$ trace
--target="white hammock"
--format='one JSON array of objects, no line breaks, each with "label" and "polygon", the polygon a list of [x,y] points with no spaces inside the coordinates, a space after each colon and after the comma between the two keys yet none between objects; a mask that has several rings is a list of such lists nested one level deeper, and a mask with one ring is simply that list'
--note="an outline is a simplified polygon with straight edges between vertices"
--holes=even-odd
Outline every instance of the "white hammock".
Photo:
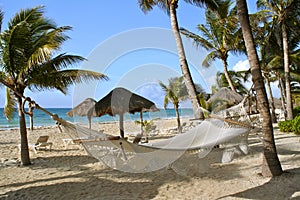
[{"label": "white hammock", "polygon": [[172,166],[173,163],[187,152],[192,153],[197,152],[200,159],[203,158],[214,149],[215,145],[221,145],[220,148],[216,149],[220,154],[216,160],[218,162],[230,162],[238,149],[240,153],[247,154],[248,150],[247,139],[249,129],[244,127],[231,127],[224,121],[217,119],[212,119],[204,120],[201,124],[182,134],[157,142],[141,145],[128,142],[127,140],[118,138],[99,132],[77,125],[64,121],[59,120],[67,133],[71,133],[73,138],[83,138],[82,143],[87,152],[110,167],[119,170],[127,172],[136,173],[155,171],[168,166]]}]

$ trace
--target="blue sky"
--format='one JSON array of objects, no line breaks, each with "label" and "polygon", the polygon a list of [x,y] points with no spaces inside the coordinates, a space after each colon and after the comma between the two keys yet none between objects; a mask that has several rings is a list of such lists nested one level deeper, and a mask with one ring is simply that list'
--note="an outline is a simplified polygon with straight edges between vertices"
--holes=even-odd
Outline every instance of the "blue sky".
[{"label": "blue sky", "polygon": [[[137,34],[139,30],[146,30],[150,27],[154,30],[158,30],[161,28],[163,33],[170,34],[164,31],[170,31],[170,26],[169,17],[162,11],[156,8],[145,15],[139,8],[136,0],[124,1],[125,0],[107,1],[100,1],[96,0],[80,1],[62,0],[64,1],[43,0],[19,1],[15,0],[1,0],[0,5],[5,14],[2,29],[6,29],[8,20],[17,12],[23,8],[28,8],[40,5],[45,5],[45,15],[53,20],[60,26],[68,25],[73,27],[72,31],[66,32],[71,39],[66,42],[62,47],[62,51],[71,54],[81,55],[89,60],[80,64],[75,67],[90,69],[104,73],[111,79],[106,82],[102,81],[98,83],[88,83],[93,85],[92,92],[85,94],[86,91],[79,86],[71,86],[67,96],[55,91],[36,92],[34,93],[27,91],[26,95],[30,96],[43,107],[73,107],[82,100],[88,97],[92,97],[98,100],[116,86],[122,86],[127,87],[150,99],[160,106],[162,105],[161,91],[157,86],[158,78],[154,79],[153,77],[160,77],[163,82],[167,83],[167,79],[173,76],[180,76],[180,71],[178,59],[176,55],[173,51],[169,51],[169,46],[173,45],[171,40],[167,49],[159,46],[152,46],[144,48],[131,49],[130,45],[137,42],[134,35],[129,36],[127,41],[125,40],[116,44],[117,39],[129,33]],[[187,4],[181,1],[178,10],[178,17],[179,25],[195,32],[197,24],[204,23],[204,9],[198,8]],[[204,73],[201,65],[195,57],[195,62],[190,64],[193,77],[196,83],[200,83],[205,89],[209,87],[209,84],[205,86],[205,80],[210,72],[206,68]],[[230,68],[239,69],[248,67],[245,56],[233,57],[232,55],[229,59],[229,64]],[[159,36],[149,35],[144,31],[137,35],[139,41],[156,40],[160,43],[166,42]],[[2,86],[0,89],[0,107],[4,107],[4,90]],[[98,66],[110,55],[114,55],[114,58],[106,63],[106,66]],[[130,50],[125,51],[118,55],[115,55],[118,50],[124,48],[124,43]],[[216,62],[210,71],[223,69]],[[187,44],[187,51],[191,50],[191,55],[196,56],[191,48],[192,44]],[[249,8],[250,12],[254,12],[255,8],[252,2]],[[103,46],[113,44],[104,50]],[[150,67],[153,70],[147,71]]]}]

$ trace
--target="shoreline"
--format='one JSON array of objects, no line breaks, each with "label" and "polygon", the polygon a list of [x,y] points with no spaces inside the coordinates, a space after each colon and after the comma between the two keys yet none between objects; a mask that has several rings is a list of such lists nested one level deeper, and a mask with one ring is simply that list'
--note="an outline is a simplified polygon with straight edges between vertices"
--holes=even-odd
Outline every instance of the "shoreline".
[{"label": "shoreline", "polygon": [[[34,129],[47,129],[56,127],[55,121],[51,119],[49,119],[49,121],[53,121],[53,125],[48,124],[44,125],[34,125]],[[93,119],[92,121],[92,126],[94,125],[96,125],[115,124],[120,122],[118,120],[110,121],[106,121],[100,122],[102,121],[93,122]],[[19,123],[18,126],[10,127],[6,128],[0,127],[0,132],[4,131],[15,130],[19,130]],[[175,117],[167,117],[165,118],[155,118],[154,121],[161,120],[174,120],[177,118]],[[86,123],[67,120],[65,120],[71,123],[80,125],[87,126],[88,124]],[[189,116],[184,116],[180,117],[181,121],[185,121],[187,119],[191,119],[191,117]],[[133,120],[124,120],[125,123],[135,122]],[[29,126],[26,126],[27,130],[30,130]],[[26,122],[27,124],[27,119]],[[3,126],[2,124],[1,126]]]}]

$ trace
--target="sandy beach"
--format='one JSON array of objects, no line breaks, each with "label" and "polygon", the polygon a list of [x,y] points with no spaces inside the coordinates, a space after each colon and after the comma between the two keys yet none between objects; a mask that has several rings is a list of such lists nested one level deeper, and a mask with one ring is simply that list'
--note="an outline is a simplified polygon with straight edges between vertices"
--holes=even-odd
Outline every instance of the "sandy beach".
[{"label": "sandy beach", "polygon": [[[285,172],[282,176],[273,178],[265,178],[260,175],[262,160],[261,156],[262,144],[258,137],[262,133],[252,134],[248,137],[250,149],[248,155],[235,158],[231,163],[218,163],[212,164],[205,169],[194,167],[185,171],[189,173],[182,173],[166,168],[154,172],[139,174],[127,173],[111,169],[87,154],[80,145],[71,145],[66,149],[62,139],[70,137],[65,133],[60,133],[57,127],[49,127],[27,132],[29,143],[34,143],[40,135],[50,135],[49,141],[53,142],[52,150],[41,150],[36,154],[30,150],[30,155],[32,162],[31,166],[19,166],[20,154],[18,148],[20,139],[18,130],[10,130],[0,131],[0,199],[20,199],[24,200],[43,199],[159,199],[276,199],[300,199],[300,137],[293,134],[281,133],[275,126],[275,134],[278,153],[283,168]],[[112,123],[100,124],[98,129],[110,134],[118,132],[116,124]],[[168,127],[176,127],[175,120],[168,120],[156,125],[158,129],[164,130]],[[181,165],[191,161],[195,164],[203,162],[192,155],[184,160],[178,160],[175,164]],[[132,124],[124,126],[126,131],[137,131],[139,127]]]}]

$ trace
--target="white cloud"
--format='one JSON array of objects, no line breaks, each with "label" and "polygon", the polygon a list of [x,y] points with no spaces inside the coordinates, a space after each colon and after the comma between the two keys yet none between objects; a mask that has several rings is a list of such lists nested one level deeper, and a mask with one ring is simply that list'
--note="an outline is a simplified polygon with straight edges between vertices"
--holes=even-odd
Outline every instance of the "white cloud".
[{"label": "white cloud", "polygon": [[244,61],[241,60],[239,61],[234,65],[233,70],[236,71],[241,71],[248,70],[250,67],[249,62],[248,60],[244,60]]},{"label": "white cloud", "polygon": [[156,106],[161,108],[163,107],[164,99],[164,93],[160,86],[156,83],[152,83],[152,84],[143,85],[143,86],[138,88],[135,92],[140,95],[152,101],[156,104]]}]

